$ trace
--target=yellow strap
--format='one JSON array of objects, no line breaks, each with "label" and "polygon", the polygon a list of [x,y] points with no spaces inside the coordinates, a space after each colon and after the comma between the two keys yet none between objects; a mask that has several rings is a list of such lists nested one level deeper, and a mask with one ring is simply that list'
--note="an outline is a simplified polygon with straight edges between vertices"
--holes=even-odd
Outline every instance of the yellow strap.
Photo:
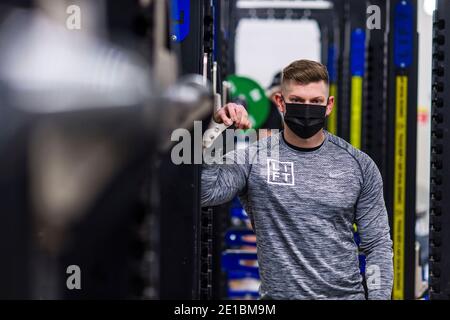
[{"label": "yellow strap", "polygon": [[394,179],[394,201],[393,224],[394,262],[394,281],[393,298],[396,300],[404,299],[404,282],[405,228],[405,207],[406,185],[406,156],[407,130],[408,76],[396,76],[396,106],[395,141],[395,156]]},{"label": "yellow strap", "polygon": [[332,134],[337,135],[337,98],[336,100],[337,94],[337,85],[335,84],[331,84],[330,87],[330,96],[336,97],[335,98],[335,100],[333,109],[329,117],[327,130]]},{"label": "yellow strap", "polygon": [[356,149],[361,149],[361,137],[362,115],[362,101],[363,79],[361,76],[353,76],[351,82],[351,100],[350,135],[350,142]]}]

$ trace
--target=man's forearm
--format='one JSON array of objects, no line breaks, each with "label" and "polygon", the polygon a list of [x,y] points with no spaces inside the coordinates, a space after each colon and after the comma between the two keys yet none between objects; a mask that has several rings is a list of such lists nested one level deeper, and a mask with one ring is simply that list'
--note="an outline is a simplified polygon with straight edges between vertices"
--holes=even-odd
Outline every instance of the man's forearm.
[{"label": "man's forearm", "polygon": [[201,202],[202,206],[213,206],[222,204],[231,201],[245,185],[246,182],[245,177],[240,171],[238,165],[218,164],[208,165],[204,164],[202,167],[201,184]]},{"label": "man's forearm", "polygon": [[388,234],[381,237],[365,249],[366,255],[366,279],[368,290],[368,300],[391,300],[393,281],[393,257],[392,242]]},{"label": "man's forearm", "polygon": [[217,205],[216,201],[218,196],[219,192],[215,190],[217,186],[217,178],[219,171],[218,165],[202,165],[201,182],[201,207]]}]

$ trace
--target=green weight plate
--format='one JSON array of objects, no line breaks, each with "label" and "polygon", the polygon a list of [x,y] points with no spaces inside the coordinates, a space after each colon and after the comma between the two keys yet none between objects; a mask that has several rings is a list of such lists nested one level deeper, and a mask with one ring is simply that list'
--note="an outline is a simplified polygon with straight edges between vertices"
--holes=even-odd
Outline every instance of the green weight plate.
[{"label": "green weight plate", "polygon": [[247,111],[249,114],[249,119],[251,122],[254,129],[259,129],[267,121],[270,111],[270,104],[269,100],[266,96],[265,91],[256,81],[246,77],[235,75],[229,75],[226,80],[231,84],[230,93],[232,100],[238,98],[245,99],[247,106]]}]

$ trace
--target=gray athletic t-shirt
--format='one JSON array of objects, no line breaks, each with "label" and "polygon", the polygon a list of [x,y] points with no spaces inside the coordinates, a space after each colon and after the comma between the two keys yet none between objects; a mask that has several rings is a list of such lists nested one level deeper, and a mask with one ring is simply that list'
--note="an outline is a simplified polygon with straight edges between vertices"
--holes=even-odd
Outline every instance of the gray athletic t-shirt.
[{"label": "gray athletic t-shirt", "polygon": [[309,152],[296,150],[286,144],[280,133],[273,135],[245,148],[228,153],[224,158],[229,162],[222,164],[203,165],[201,198],[203,207],[225,203],[239,195],[250,218],[257,238],[257,251],[261,282],[260,294],[276,299],[366,299],[359,268],[358,248],[354,241],[353,224],[357,225],[361,241],[360,247],[366,256],[368,291],[369,299],[390,299],[393,280],[393,253],[387,214],[383,196],[383,184],[379,170],[371,158],[342,139],[325,131],[325,141],[319,149]]}]

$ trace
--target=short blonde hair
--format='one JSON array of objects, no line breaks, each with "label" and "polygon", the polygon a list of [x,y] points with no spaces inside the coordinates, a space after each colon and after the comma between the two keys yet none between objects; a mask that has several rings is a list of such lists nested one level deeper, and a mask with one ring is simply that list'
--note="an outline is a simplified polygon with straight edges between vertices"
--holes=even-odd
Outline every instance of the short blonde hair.
[{"label": "short blonde hair", "polygon": [[326,66],[318,62],[310,60],[302,59],[304,60],[298,60],[293,62],[285,68],[283,69],[282,76],[282,88],[284,88],[288,81],[293,81],[299,84],[306,85],[310,83],[324,81],[328,87],[329,83],[329,75]]}]

